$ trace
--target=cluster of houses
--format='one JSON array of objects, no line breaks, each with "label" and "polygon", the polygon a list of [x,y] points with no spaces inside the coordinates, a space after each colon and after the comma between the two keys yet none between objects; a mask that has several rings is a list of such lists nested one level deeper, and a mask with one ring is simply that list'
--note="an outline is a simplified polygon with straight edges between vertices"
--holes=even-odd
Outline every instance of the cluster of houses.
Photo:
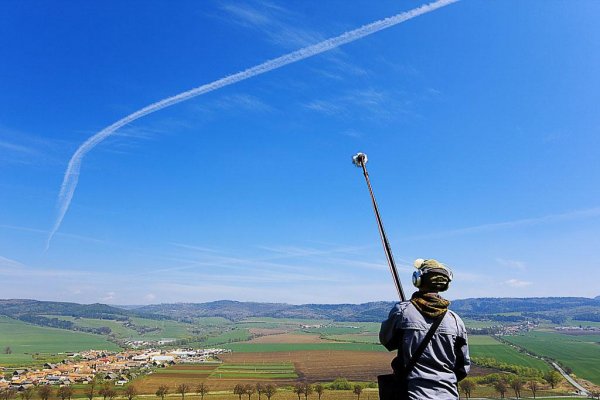
[{"label": "cluster of houses", "polygon": [[501,326],[499,330],[498,335],[516,335],[524,332],[528,332],[532,330],[538,326],[538,324],[534,322],[530,321],[525,321],[515,325],[505,326]]},{"label": "cluster of houses", "polygon": [[159,346],[172,345],[177,339],[162,339],[157,341],[139,340],[128,340],[124,342],[125,346],[128,348],[138,349],[139,348],[150,348],[154,346]]},{"label": "cluster of houses", "polygon": [[21,390],[34,385],[56,385],[87,384],[98,376],[107,381],[113,382],[117,385],[127,384],[133,370],[140,374],[148,373],[156,368],[182,363],[202,363],[216,360],[217,355],[232,351],[227,349],[212,348],[210,349],[180,349],[168,351],[150,350],[131,350],[119,352],[113,352],[92,350],[79,353],[70,353],[65,360],[58,364],[47,363],[40,369],[14,369],[11,376],[6,376],[4,370],[0,376],[0,389],[10,388]]},{"label": "cluster of houses", "polygon": [[561,331],[567,333],[573,332],[574,333],[580,332],[584,333],[588,332],[589,333],[595,333],[600,332],[600,327],[592,326],[563,326],[565,327],[559,326],[561,327],[555,327],[554,329],[558,331]]}]

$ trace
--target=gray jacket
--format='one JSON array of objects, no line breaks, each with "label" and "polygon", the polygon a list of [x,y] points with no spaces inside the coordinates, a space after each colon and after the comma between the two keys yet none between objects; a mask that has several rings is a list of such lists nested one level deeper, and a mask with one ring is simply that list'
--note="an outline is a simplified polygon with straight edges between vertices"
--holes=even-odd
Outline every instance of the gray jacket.
[{"label": "gray jacket", "polygon": [[[457,382],[466,376],[470,368],[470,362],[466,329],[463,322],[457,314],[449,310],[448,311],[430,342],[407,378],[409,399],[415,399],[454,400],[459,398]],[[391,365],[398,363],[405,366],[424,338],[435,319],[424,317],[409,300],[396,304],[392,309],[387,320],[382,323],[379,335],[380,341],[389,351],[398,349],[398,356]]]}]

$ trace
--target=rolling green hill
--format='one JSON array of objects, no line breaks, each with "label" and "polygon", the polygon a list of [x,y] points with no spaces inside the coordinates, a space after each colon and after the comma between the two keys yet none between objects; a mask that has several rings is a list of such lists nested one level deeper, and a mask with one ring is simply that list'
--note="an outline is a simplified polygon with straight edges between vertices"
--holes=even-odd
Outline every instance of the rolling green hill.
[{"label": "rolling green hill", "polygon": [[27,365],[37,358],[43,361],[45,357],[50,357],[59,353],[74,352],[92,349],[105,350],[119,350],[118,346],[99,335],[77,332],[67,331],[60,329],[34,326],[30,324],[0,315],[0,347],[4,350],[9,347],[12,354],[0,354],[0,365]]}]

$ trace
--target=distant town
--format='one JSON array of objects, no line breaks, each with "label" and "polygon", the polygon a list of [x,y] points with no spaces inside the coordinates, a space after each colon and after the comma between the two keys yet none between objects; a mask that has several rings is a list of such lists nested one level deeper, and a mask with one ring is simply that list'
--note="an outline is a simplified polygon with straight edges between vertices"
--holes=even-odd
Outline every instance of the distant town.
[{"label": "distant town", "polygon": [[[129,350],[118,352],[112,352],[97,350],[65,354],[66,358],[61,363],[45,363],[41,369],[30,369],[26,368],[14,370],[9,380],[4,374],[0,380],[0,389],[9,388],[20,390],[36,385],[57,385],[88,384],[99,375],[103,380],[112,382],[116,385],[124,385],[128,383],[131,377],[131,372],[134,371],[138,374],[150,373],[153,369],[181,363],[197,363],[218,362],[217,355],[230,352],[232,350],[216,348],[207,349],[179,349],[167,351],[163,350]],[[5,370],[0,367],[0,372]]]}]

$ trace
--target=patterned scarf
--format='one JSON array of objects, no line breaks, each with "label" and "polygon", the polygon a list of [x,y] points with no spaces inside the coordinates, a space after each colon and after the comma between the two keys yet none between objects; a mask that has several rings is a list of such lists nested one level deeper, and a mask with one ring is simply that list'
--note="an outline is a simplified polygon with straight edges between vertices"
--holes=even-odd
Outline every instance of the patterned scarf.
[{"label": "patterned scarf", "polygon": [[433,318],[437,317],[447,310],[451,302],[443,298],[436,293],[416,291],[412,296],[410,301],[420,312],[423,315],[427,317]]}]

